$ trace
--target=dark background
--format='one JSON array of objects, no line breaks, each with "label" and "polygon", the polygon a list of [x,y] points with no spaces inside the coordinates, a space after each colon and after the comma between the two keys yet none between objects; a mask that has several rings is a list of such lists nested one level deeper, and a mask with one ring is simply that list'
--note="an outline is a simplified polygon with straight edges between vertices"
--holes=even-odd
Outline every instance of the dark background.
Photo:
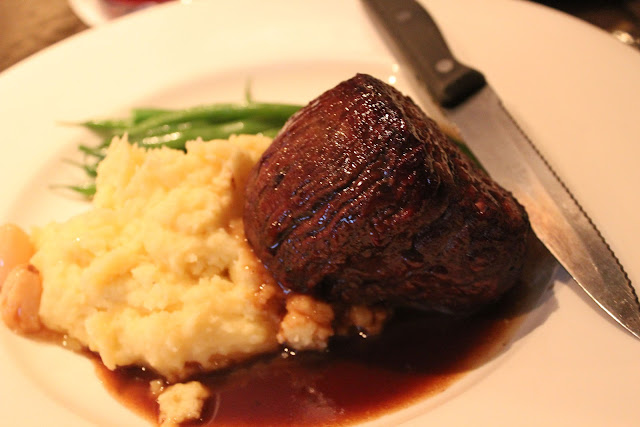
[{"label": "dark background", "polygon": [[544,0],[535,2],[554,8],[578,17],[610,32],[619,31],[623,31],[629,34],[636,39],[640,39],[640,0],[583,0],[579,1],[557,0]]}]

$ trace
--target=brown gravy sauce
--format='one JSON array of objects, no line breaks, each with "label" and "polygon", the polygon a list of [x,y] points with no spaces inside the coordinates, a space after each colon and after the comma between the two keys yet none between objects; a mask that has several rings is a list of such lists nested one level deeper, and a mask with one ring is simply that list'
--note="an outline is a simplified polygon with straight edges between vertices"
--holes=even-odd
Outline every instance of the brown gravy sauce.
[{"label": "brown gravy sauce", "polygon": [[[379,337],[338,339],[331,343],[330,350],[324,353],[284,353],[261,358],[226,371],[199,375],[194,378],[206,385],[211,393],[200,420],[184,424],[189,426],[288,425],[310,426],[351,424],[368,420],[407,406],[419,399],[441,392],[462,375],[498,354],[508,343],[522,316],[518,307],[523,298],[514,292],[499,304],[482,314],[467,318],[423,314],[409,311],[397,313]],[[96,359],[96,371],[108,390],[120,401],[155,424],[158,418],[158,405],[148,388],[153,375],[138,368],[129,368],[110,371]]]}]

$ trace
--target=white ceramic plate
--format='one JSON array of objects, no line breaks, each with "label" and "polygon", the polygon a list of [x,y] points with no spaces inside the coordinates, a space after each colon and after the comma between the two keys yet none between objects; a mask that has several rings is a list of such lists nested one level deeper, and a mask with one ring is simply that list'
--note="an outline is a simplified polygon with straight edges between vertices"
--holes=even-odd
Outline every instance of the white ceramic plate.
[{"label": "white ceramic plate", "polygon": [[[75,156],[75,145],[88,135],[79,129],[62,126],[58,122],[126,113],[130,107],[144,105],[185,106],[204,102],[241,100],[246,79],[251,78],[257,100],[305,102],[356,72],[367,72],[387,80],[395,77],[398,89],[416,94],[367,19],[358,1],[330,0],[303,2],[281,0],[224,2],[200,0],[188,4],[167,4],[121,18],[71,38],[5,71],[0,77],[1,181],[0,222],[14,221],[26,227],[69,217],[87,205],[52,191],[49,186],[82,177],[61,159]],[[633,283],[640,284],[640,238],[639,146],[640,54],[587,24],[537,5],[520,1],[424,0],[459,58],[483,70],[512,113],[583,204],[627,269]],[[567,276],[559,272],[553,290],[529,316],[520,334],[503,354],[462,379],[445,392],[382,420],[382,424],[503,426],[636,425],[640,416],[640,343],[599,312]],[[0,331],[0,413],[4,422],[13,425],[146,425],[109,396],[97,379],[90,362],[65,350],[19,338],[2,327]]]}]

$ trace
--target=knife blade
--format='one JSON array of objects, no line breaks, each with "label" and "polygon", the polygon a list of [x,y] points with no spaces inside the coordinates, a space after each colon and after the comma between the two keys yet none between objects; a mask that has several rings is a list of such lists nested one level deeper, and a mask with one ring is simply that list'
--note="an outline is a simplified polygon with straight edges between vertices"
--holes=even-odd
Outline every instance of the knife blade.
[{"label": "knife blade", "polygon": [[426,10],[416,0],[362,0],[394,51],[424,85],[434,101],[440,106],[445,116],[460,132],[464,141],[493,179],[514,195],[527,211],[534,233],[586,293],[607,313],[635,337],[640,339],[640,304],[635,290],[621,264],[588,215],[508,112],[481,72],[461,63],[454,57],[436,23]]}]

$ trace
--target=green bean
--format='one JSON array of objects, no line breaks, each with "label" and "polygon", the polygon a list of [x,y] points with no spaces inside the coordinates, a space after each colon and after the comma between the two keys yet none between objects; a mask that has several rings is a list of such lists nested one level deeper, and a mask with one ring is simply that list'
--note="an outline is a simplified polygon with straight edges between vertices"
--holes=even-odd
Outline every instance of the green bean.
[{"label": "green bean", "polygon": [[124,119],[105,119],[101,120],[95,119],[84,121],[79,124],[92,130],[101,132],[104,131],[108,131],[119,132],[154,116],[161,114],[165,114],[176,110],[148,107],[138,107],[131,110],[130,118]]},{"label": "green bean", "polygon": [[274,129],[271,123],[259,120],[250,120],[246,120],[214,125],[210,125],[206,127],[194,127],[158,135],[146,136],[140,139],[133,138],[129,141],[148,148],[155,148],[165,146],[171,148],[184,150],[186,142],[200,137],[204,140],[219,139],[225,139],[234,134],[255,134]]},{"label": "green bean", "polygon": [[131,122],[126,119],[108,119],[104,120],[89,120],[81,123],[81,125],[95,131],[118,131],[127,128],[131,126]]},{"label": "green bean", "polygon": [[[159,136],[175,132],[179,132],[193,128],[204,128],[211,126],[207,121],[201,120],[193,120],[195,121],[162,125],[148,130],[142,135],[135,135],[128,138],[129,141],[139,140],[144,137]],[[122,137],[127,132],[125,131],[108,135],[104,138],[102,143],[97,147],[105,149],[109,147],[114,137]]]},{"label": "green bean", "polygon": [[71,164],[84,170],[84,171],[89,177],[94,178],[97,176],[97,163],[90,163],[92,164],[85,163],[81,163],[71,160],[67,159],[66,162],[67,163]]},{"label": "green bean", "polygon": [[301,108],[297,105],[257,103],[249,104],[215,104],[178,110],[156,115],[144,120],[138,124],[131,127],[126,131],[131,135],[137,135],[142,134],[150,129],[166,124],[190,121],[200,119],[205,119],[213,123],[220,123],[252,117],[256,118],[277,119],[284,121]]},{"label": "green bean", "polygon": [[132,109],[131,114],[131,123],[134,125],[138,124],[143,121],[157,115],[161,114],[165,114],[173,110],[157,108],[141,107]]},{"label": "green bean", "polygon": [[106,154],[106,150],[104,148],[100,147],[95,148],[84,145],[79,145],[78,147],[79,151],[83,152],[85,154],[90,156],[95,157],[100,160],[104,158]]},{"label": "green bean", "polygon": [[[142,135],[134,135],[128,136],[128,142],[143,142],[142,145],[149,146],[163,145],[166,142],[172,142],[169,147],[179,149],[184,149],[184,142],[190,139],[195,139],[198,137],[205,139],[216,139],[227,138],[231,135],[240,133],[249,134],[261,133],[269,129],[269,135],[275,135],[280,128],[281,123],[275,123],[275,121],[246,119],[227,123],[215,124],[211,124],[206,121],[198,120],[190,122],[163,125],[156,128],[150,129]],[[108,148],[114,136],[123,136],[121,135],[115,135],[105,138],[97,148],[102,149]],[[86,153],[91,155],[102,154],[102,152],[82,145],[82,148]],[[181,142],[177,143],[173,142],[179,136]]]},{"label": "green bean", "polygon": [[205,120],[193,120],[195,121],[182,122],[169,124],[165,124],[148,130],[143,134],[146,136],[152,136],[165,134],[174,132],[183,131],[188,129],[199,128],[206,128],[213,125]]},{"label": "green bean", "polygon": [[50,185],[49,188],[53,189],[62,188],[66,189],[71,190],[84,196],[88,198],[92,197],[96,191],[96,187],[95,183],[88,183],[90,184],[78,185]]},{"label": "green bean", "polygon": [[93,163],[95,164],[87,164],[82,166],[82,167],[85,172],[89,177],[93,178],[97,177],[97,169],[98,163]]},{"label": "green bean", "polygon": [[[132,108],[129,118],[121,119],[89,120],[79,124],[102,136],[102,143],[96,146],[79,145],[78,149],[93,160],[88,160],[83,164],[78,164],[91,179],[96,177],[98,164],[103,160],[114,137],[128,135],[128,142],[150,149],[165,146],[169,148],[184,150],[187,141],[200,138],[204,140],[225,139],[234,134],[255,134],[260,133],[272,137],[276,135],[290,116],[302,107],[298,105],[273,103],[259,103],[253,102],[249,85],[245,89],[245,103],[223,103],[204,105],[182,109],[148,108]],[[67,187],[88,197],[95,193],[95,184],[72,186]]]},{"label": "green bean", "polygon": [[266,129],[260,133],[264,134],[263,135],[268,137],[273,138],[277,135],[282,128],[283,127],[271,127],[273,128]]},{"label": "green bean", "polygon": [[96,187],[95,183],[91,183],[93,184],[80,185],[76,186],[69,186],[65,187],[68,188],[86,197],[92,197],[96,192]]},{"label": "green bean", "polygon": [[97,132],[102,133],[122,133],[127,129],[151,117],[161,114],[165,114],[173,110],[154,108],[136,108],[132,109],[130,118],[124,119],[92,119],[79,123],[80,125]]}]

